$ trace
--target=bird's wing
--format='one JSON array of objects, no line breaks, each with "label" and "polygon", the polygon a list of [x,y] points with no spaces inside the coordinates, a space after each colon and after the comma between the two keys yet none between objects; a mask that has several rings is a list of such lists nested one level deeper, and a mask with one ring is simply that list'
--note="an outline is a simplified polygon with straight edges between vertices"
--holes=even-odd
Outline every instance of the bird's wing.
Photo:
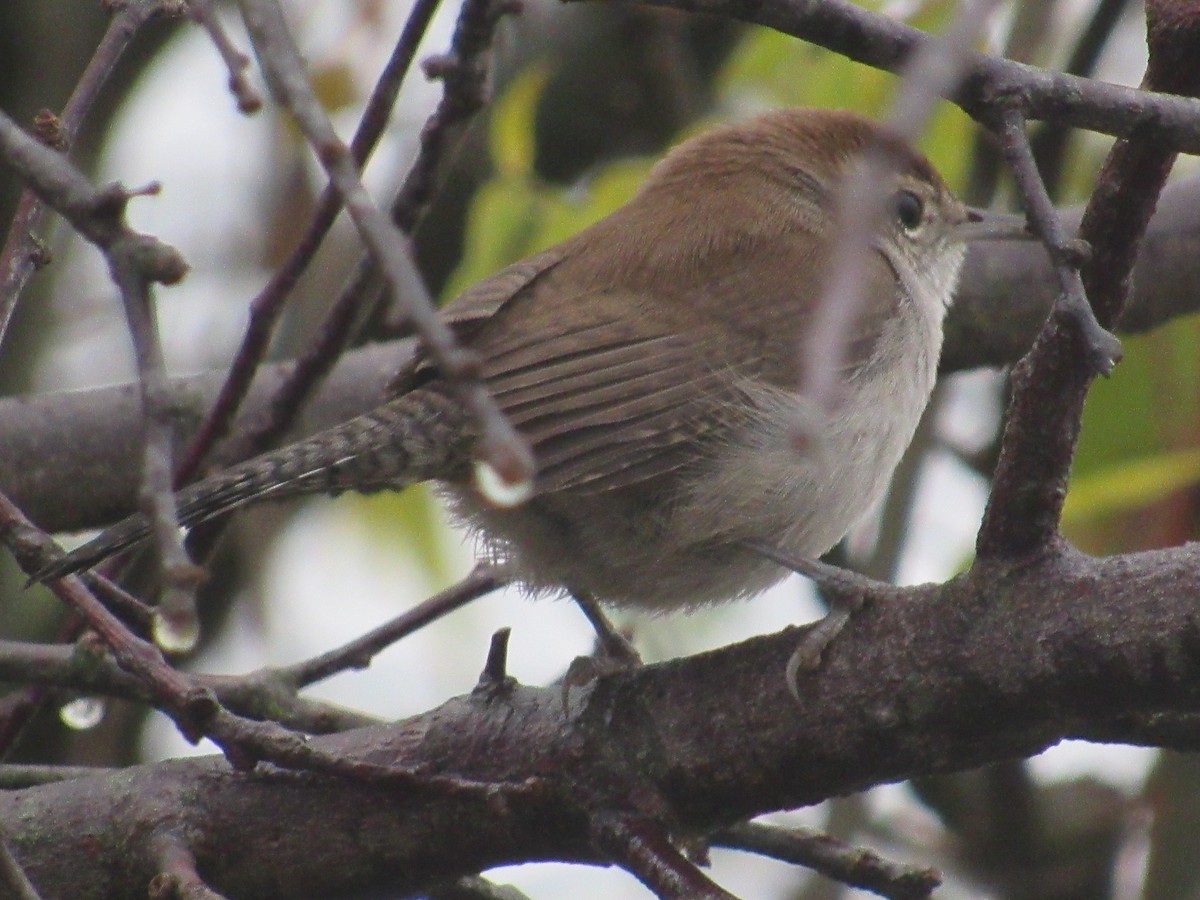
[{"label": "bird's wing", "polygon": [[[507,304],[530,287],[541,277],[561,262],[564,256],[563,245],[559,245],[514,263],[467,289],[441,310],[440,317],[453,331],[457,340],[463,344],[469,344],[478,330]],[[395,395],[405,393],[430,376],[433,365],[419,348],[416,353],[393,377],[389,383],[389,391]]]},{"label": "bird's wing", "polygon": [[610,489],[640,482],[675,469],[695,458],[686,447],[705,432],[720,429],[737,390],[727,362],[706,348],[707,336],[702,328],[681,332],[646,318],[631,323],[628,312],[637,308],[637,300],[613,291],[599,291],[576,297],[574,314],[559,328],[536,328],[532,340],[523,329],[481,335],[479,350],[484,354],[484,379],[504,414],[531,444],[538,467],[537,489]]},{"label": "bird's wing", "polygon": [[[755,414],[745,390],[747,379],[762,379],[784,390],[800,390],[802,341],[819,309],[820,298],[814,286],[797,280],[797,273],[812,272],[811,246],[782,234],[713,264],[695,289],[680,288],[667,300],[634,296],[617,288],[586,290],[567,303],[562,294],[568,272],[553,274],[543,286],[559,295],[555,304],[541,302],[541,285],[535,285],[479,332],[474,347],[484,359],[484,378],[502,410],[533,446],[541,490],[567,488],[597,490],[629,486],[699,461],[694,444],[699,437],[712,450]],[[906,302],[891,266],[879,252],[863,260],[869,295],[891,299],[866,305],[841,356],[839,380],[848,384],[863,372]],[[751,291],[758,293],[755,303],[745,302]],[[747,316],[760,318],[747,326]]]},{"label": "bird's wing", "polygon": [[[782,388],[798,386],[800,339],[817,308],[811,286],[797,281],[797,273],[812,272],[812,245],[782,233],[721,258],[710,258],[695,288],[673,287],[671,298],[641,296],[615,286],[622,278],[588,278],[590,285],[577,286],[573,262],[553,272],[565,260],[557,248],[514,265],[468,290],[444,310],[447,320],[462,331],[466,344],[482,358],[482,377],[502,411],[532,446],[538,469],[537,490],[606,490],[637,484],[698,461],[694,441],[718,442],[749,414],[743,379],[762,376]],[[849,378],[869,358],[893,310],[883,308],[861,320],[856,339],[846,348],[842,378]],[[871,291],[894,290],[895,276],[880,254],[873,254],[867,265]],[[434,376],[428,363],[418,362],[412,370],[415,380]],[[743,329],[752,335],[726,341],[730,329]],[[759,294],[754,304],[744,300],[750,290]],[[762,320],[748,324],[749,314]]]}]

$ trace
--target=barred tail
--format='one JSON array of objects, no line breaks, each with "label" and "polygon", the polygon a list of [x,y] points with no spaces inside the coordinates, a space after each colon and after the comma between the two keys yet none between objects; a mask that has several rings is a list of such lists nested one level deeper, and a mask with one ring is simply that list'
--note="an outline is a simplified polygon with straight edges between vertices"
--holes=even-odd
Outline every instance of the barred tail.
[{"label": "barred tail", "polygon": [[[391,401],[365,414],[303,440],[252,459],[181,489],[176,496],[179,523],[190,527],[251,503],[321,493],[336,495],[349,490],[364,492],[401,488],[424,480],[455,477],[467,471],[473,427],[468,415],[456,401],[436,391],[420,390]],[[143,514],[134,514],[102,532],[97,537],[34,573],[32,581],[46,581],[84,570],[149,538],[151,525]]]}]

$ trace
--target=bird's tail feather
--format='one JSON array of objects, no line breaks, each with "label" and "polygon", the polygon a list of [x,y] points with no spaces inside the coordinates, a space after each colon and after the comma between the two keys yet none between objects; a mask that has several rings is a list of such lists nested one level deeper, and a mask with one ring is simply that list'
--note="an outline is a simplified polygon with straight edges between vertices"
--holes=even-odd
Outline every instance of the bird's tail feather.
[{"label": "bird's tail feather", "polygon": [[[308,438],[234,466],[182,489],[176,496],[179,525],[194,526],[242,506],[261,501],[324,493],[335,495],[348,490],[364,492],[401,488],[428,479],[454,478],[465,472],[469,459],[472,427],[468,413],[452,398],[435,390],[419,390],[388,402],[367,413]],[[148,518],[136,513],[109,528],[93,539],[34,573],[32,581],[46,581],[84,570],[149,538],[151,530]]]}]

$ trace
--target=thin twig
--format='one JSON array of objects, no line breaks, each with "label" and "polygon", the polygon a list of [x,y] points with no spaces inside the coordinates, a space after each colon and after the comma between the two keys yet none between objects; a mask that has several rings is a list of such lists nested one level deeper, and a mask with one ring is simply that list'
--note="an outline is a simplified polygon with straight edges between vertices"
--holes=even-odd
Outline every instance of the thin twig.
[{"label": "thin twig", "polygon": [[1000,115],[997,131],[1005,158],[1014,174],[1024,200],[1031,226],[1048,249],[1062,291],[1056,305],[1060,312],[1074,320],[1085,343],[1088,361],[1098,374],[1109,375],[1122,355],[1119,341],[1098,323],[1090,305],[1080,274],[1080,268],[1086,261],[1089,250],[1070,240],[1038,171],[1020,113],[1008,112]]},{"label": "thin twig", "polygon": [[160,825],[158,830],[147,838],[148,847],[160,870],[150,881],[147,892],[151,900],[178,898],[182,900],[227,900],[224,896],[213,891],[204,881],[197,869],[195,856],[182,835],[166,826]]},{"label": "thin twig", "polygon": [[[454,127],[481,107],[485,98],[486,57],[497,20],[513,8],[511,2],[497,3],[492,0],[471,0],[464,4],[449,52],[434,67],[445,84],[442,100],[423,128],[420,153],[391,208],[392,217],[406,237],[411,237],[433,194],[436,171],[451,142]],[[281,387],[271,405],[271,415],[249,431],[232,448],[231,456],[242,457],[265,448],[281,433],[319,380],[325,376],[348,343],[364,302],[376,295],[375,285],[379,277],[378,256],[369,252],[358,264],[318,330],[318,337],[300,358],[285,385]],[[482,386],[473,380],[450,375],[464,401],[481,423],[480,454],[504,480],[520,482],[519,474],[532,464],[525,449]],[[389,293],[405,310],[434,308],[419,274],[415,271],[407,239],[401,252],[390,257],[395,266]]]},{"label": "thin twig", "polygon": [[[118,665],[146,685],[154,697],[158,706],[170,715],[185,734],[197,739],[204,724],[218,704],[211,691],[197,685],[167,663],[158,647],[137,637],[90,592],[77,575],[55,580],[50,587],[57,597],[79,615],[112,653]],[[0,492],[0,540],[10,548],[24,569],[30,572],[40,559],[45,559],[53,542],[23,516],[4,494]]]},{"label": "thin twig", "polygon": [[0,698],[0,758],[7,756],[24,731],[53,693],[42,685],[35,684],[26,686]]},{"label": "thin twig", "polygon": [[[134,0],[120,5],[58,117],[53,117],[54,149],[69,151],[79,130],[116,65],[142,26],[157,15],[174,10],[174,4],[165,0]],[[49,261],[44,240],[36,235],[45,218],[46,204],[27,187],[21,194],[0,254],[0,344],[4,339],[18,299],[33,273]]]},{"label": "thin twig", "polygon": [[[275,391],[267,407],[267,413],[236,435],[230,438],[222,449],[222,456],[231,461],[245,459],[272,446],[291,424],[315,390],[336,364],[352,339],[354,326],[361,321],[362,308],[377,296],[379,285],[379,270],[368,256],[360,260],[340,291],[316,331],[316,336],[292,363],[283,382]],[[401,263],[410,273],[409,283],[419,290],[418,296],[427,297],[419,278],[412,269],[411,260],[406,256]],[[407,291],[406,296],[413,297],[413,291]]]},{"label": "thin twig", "polygon": [[508,674],[508,654],[511,628],[503,627],[493,633],[485,663],[473,692],[475,694],[483,694],[494,696],[507,690],[516,684],[515,679]]},{"label": "thin twig", "polygon": [[422,129],[419,154],[391,206],[392,219],[405,234],[412,236],[434,194],[438,172],[453,138],[454,129],[477,113],[487,101],[488,57],[497,23],[501,17],[520,10],[518,0],[466,0],[461,10],[449,52],[424,62],[428,77],[442,79],[444,90],[439,104]]},{"label": "thin twig", "polygon": [[78,232],[102,252],[121,295],[134,344],[145,423],[142,497],[154,529],[155,543],[162,560],[166,586],[157,635],[172,649],[189,649],[194,644],[196,620],[192,595],[196,572],[188,560],[179,536],[171,480],[172,440],[166,371],[155,322],[151,284],[175,284],[188,270],[179,252],[155,238],[132,231],[125,222],[124,212],[130,197],[158,191],[156,185],[132,192],[117,184],[95,189],[67,159],[24,134],[10,119],[0,113],[0,152],[16,168],[31,189],[66,218]]},{"label": "thin twig", "polygon": [[383,786],[412,786],[485,796],[491,800],[501,798],[505,792],[519,793],[537,790],[535,782],[511,783],[476,780],[452,775],[431,773],[424,769],[381,763],[348,757],[317,748],[303,736],[268,721],[254,722],[217,708],[209,721],[204,734],[220,746],[230,764],[240,771],[249,771],[262,760],[287,768],[320,773],[361,783]]},{"label": "thin twig", "polygon": [[717,885],[676,849],[660,826],[643,818],[602,813],[597,815],[593,823],[593,831],[598,847],[610,856],[614,862],[633,874],[662,900],[738,900],[735,896]]},{"label": "thin twig", "polygon": [[192,18],[204,28],[225,64],[228,72],[228,87],[235,97],[240,111],[245,114],[252,114],[262,107],[262,99],[250,84],[245,74],[250,62],[249,57],[237,50],[216,14],[216,9],[213,0],[186,0]]},{"label": "thin twig", "polygon": [[[1071,53],[1064,72],[1074,75],[1088,77],[1093,73],[1103,50],[1125,11],[1130,5],[1130,0],[1098,0],[1092,16]],[[1061,180],[1062,168],[1066,158],[1066,148],[1073,129],[1050,119],[1031,138],[1031,147],[1044,183],[1052,196],[1058,196],[1057,188]]]},{"label": "thin twig", "polygon": [[[955,91],[946,97],[974,117],[983,119],[999,103],[1014,106],[1029,120],[1050,120],[1111,136],[1151,135],[1182,152],[1200,154],[1200,100],[1151,89],[1126,87],[1056,72],[971,51],[967,68]],[[667,7],[761,24],[833,51],[853,61],[900,74],[912,55],[936,37],[886,16],[845,0],[798,3],[793,0],[757,0],[753,3],[732,3],[725,0],[641,0],[645,5]]]},{"label": "thin twig", "polygon": [[[156,646],[136,637],[91,594],[76,575],[55,580],[50,587],[60,599],[80,615],[112,653],[118,665],[139,680],[152,694],[155,706],[169,715],[185,737],[194,742],[206,736],[216,743],[234,768],[247,771],[263,760],[284,766],[384,784],[419,784],[469,790],[497,790],[500,786],[445,776],[433,776],[413,770],[346,759],[311,747],[301,736],[273,722],[245,720],[223,708],[212,690],[170,666]],[[43,555],[50,539],[29,522],[4,494],[0,493],[0,540],[11,547],[24,568]]]},{"label": "thin twig", "polygon": [[217,893],[205,883],[196,867],[196,858],[183,835],[166,824],[160,824],[156,830],[146,838],[146,843],[158,866],[157,874],[151,878],[147,893],[153,898],[179,898],[183,900],[227,900],[225,895]]},{"label": "thin twig", "polygon": [[[114,698],[154,705],[157,696],[150,686],[118,665],[110,655],[84,647],[62,643],[39,644],[26,641],[0,641],[0,677],[9,682],[34,685],[40,689],[38,700],[50,687],[95,697]],[[243,675],[232,676],[197,673],[188,676],[195,685],[210,690],[223,706],[235,714],[256,720],[268,718],[290,729],[311,734],[324,734],[379,723],[374,717],[320,701],[298,696],[294,682],[285,670],[263,669]],[[18,694],[3,703],[5,715],[12,715],[8,707],[22,699]]]},{"label": "thin twig", "polygon": [[153,627],[155,610],[112,580],[95,572],[88,572],[81,575],[88,587],[102,599],[128,625],[135,628],[143,634],[148,634]]},{"label": "thin twig", "polygon": [[[310,82],[277,0],[239,0],[244,20],[267,81],[276,100],[291,111],[341,197],[367,248],[378,264],[393,295],[401,295],[408,278],[407,242],[402,232],[379,211],[364,188],[347,147],[339,140]],[[432,304],[413,300],[407,311],[433,361],[481,426],[478,453],[482,463],[508,490],[519,491],[532,482],[534,461],[528,447],[505,418],[479,379],[479,359],[458,345],[450,328],[438,316]],[[491,0],[480,0],[485,7]]]},{"label": "thin twig", "polygon": [[[978,559],[991,559],[1060,551],[1058,526],[1086,394],[1097,369],[1077,314],[1057,306],[1033,346],[1013,372],[1013,392],[992,491],[976,543]],[[1105,328],[1117,319],[1129,294],[1131,272],[1148,223],[1177,154],[1176,146],[1149,132],[1143,138],[1118,141],[1108,155],[1080,225],[1079,236],[1092,250],[1082,269],[1082,283],[1099,325]],[[1191,62],[1200,51],[1200,29],[1189,5],[1160,1],[1147,3],[1149,60],[1145,86],[1194,95],[1200,92],[1200,73]],[[1049,403],[1058,411],[1052,418],[1044,413]],[[1044,191],[1033,190],[1035,206]]]},{"label": "thin twig", "polygon": [[[1035,63],[1045,53],[1053,35],[1052,29],[1046,27],[1046,21],[1052,21],[1064,4],[1064,0],[1018,0],[1014,5],[1013,16],[1002,52],[1004,58],[1024,63]],[[999,185],[999,177],[1002,170],[1002,159],[987,130],[977,130],[973,138],[967,173],[961,184],[960,197],[970,205],[985,208],[990,207]]]},{"label": "thin twig", "polygon": [[199,622],[194,593],[203,573],[189,560],[183,545],[173,488],[173,456],[174,434],[167,373],[153,300],[148,283],[133,260],[112,258],[113,278],[120,288],[133,345],[144,417],[143,482],[141,493],[141,505],[151,524],[154,546],[157,551],[163,578],[163,589],[154,618],[153,634],[158,645],[173,652],[188,652],[194,648],[199,638]]},{"label": "thin twig", "polygon": [[[313,258],[341,208],[340,195],[328,185],[321,194],[306,230],[288,257],[250,304],[248,325],[223,386],[202,426],[194,438],[177,470],[177,483],[190,480],[209,451],[227,432],[251,385],[266,352],[276,324],[292,291]],[[350,146],[351,155],[360,168],[365,165],[383,133],[402,85],[440,0],[417,0],[386,65],[370,95]]]},{"label": "thin twig", "polygon": [[910,866],[888,860],[868,849],[856,847],[818,830],[800,827],[781,828],[757,823],[742,823],[717,833],[710,838],[714,844],[764,855],[806,867],[848,886],[860,888],[893,900],[922,900],[929,897],[941,881],[939,873],[930,868]]},{"label": "thin twig", "polygon": [[[310,82],[277,0],[240,0],[241,12],[272,94],[293,114],[334,185],[393,295],[402,295],[409,273],[407,242],[402,233],[375,207],[362,184],[349,151],[337,136]],[[533,482],[533,456],[480,381],[478,358],[458,346],[453,333],[429,303],[414,300],[407,311],[428,353],[480,426],[478,452],[481,466],[507,491],[522,493]]]},{"label": "thin twig", "polygon": [[[838,378],[855,327],[866,302],[867,268],[861,264],[869,252],[884,215],[897,160],[882,147],[871,147],[849,173],[839,189],[837,208],[837,233],[829,266],[830,273],[814,323],[800,350],[802,366],[801,388],[821,410],[830,409],[840,401],[837,395]],[[940,97],[951,93],[968,68],[970,45],[984,26],[997,0],[974,0],[964,6],[943,37],[926,42],[916,52],[905,71],[904,80],[888,118],[888,129],[910,144],[919,136]],[[798,440],[809,441],[812,435],[797,435]]]},{"label": "thin twig", "polygon": [[482,563],[465,578],[445,590],[434,595],[400,616],[338,648],[281,670],[280,674],[298,687],[307,686],[349,669],[365,668],[376,654],[397,641],[507,583],[509,579],[502,570]]},{"label": "thin twig", "polygon": [[3,834],[0,832],[0,884],[4,889],[4,893],[14,900],[41,900],[40,895],[21,868],[19,863],[13,855]]},{"label": "thin twig", "polygon": [[[53,590],[79,614],[64,626],[54,645],[0,642],[0,670],[16,682],[34,681],[36,685],[0,704],[0,721],[5,729],[0,747],[9,745],[32,709],[43,700],[48,685],[153,703],[171,714],[185,735],[198,740],[205,721],[211,716],[214,699],[236,712],[262,719],[269,712],[288,726],[312,732],[326,732],[369,724],[371,719],[326,704],[296,697],[297,681],[289,672],[261,672],[238,678],[199,675],[185,676],[166,665],[157,649],[136,636],[86,590],[81,579],[74,577],[56,582]],[[7,545],[25,571],[35,570],[56,553],[52,540],[28,521],[4,495],[0,495],[0,542]],[[85,622],[113,652],[111,665],[107,656],[81,656],[81,648],[64,645],[77,638]],[[88,583],[110,598],[120,590],[91,575]]]}]

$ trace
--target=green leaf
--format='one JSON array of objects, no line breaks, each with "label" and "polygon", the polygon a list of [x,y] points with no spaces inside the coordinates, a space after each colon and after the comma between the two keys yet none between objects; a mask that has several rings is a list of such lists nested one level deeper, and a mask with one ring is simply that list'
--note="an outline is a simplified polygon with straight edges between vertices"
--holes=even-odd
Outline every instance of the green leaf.
[{"label": "green leaf", "polygon": [[1192,316],[1172,322],[1145,335],[1123,337],[1124,358],[1111,379],[1098,379],[1090,390],[1084,410],[1080,439],[1073,462],[1072,478],[1064,512],[1064,524],[1071,539],[1092,553],[1114,553],[1142,546],[1146,535],[1135,514],[1198,482],[1194,456],[1200,453],[1200,436],[1195,425],[1200,417],[1200,361],[1194,349],[1200,338],[1200,317]]},{"label": "green leaf", "polygon": [[1180,490],[1200,483],[1200,448],[1164,453],[1120,463],[1072,480],[1063,511],[1063,525],[1083,524],[1098,517],[1132,511],[1152,504]]},{"label": "green leaf", "polygon": [[732,108],[762,109],[781,106],[817,106],[855,109],[865,114],[878,115],[882,110],[893,76],[852,62],[830,51],[798,41],[794,38],[766,28],[756,28],[747,32],[731,55],[717,80],[718,95]]},{"label": "green leaf", "polygon": [[[831,51],[800,42],[794,38],[766,28],[748,31],[731,55],[716,82],[724,107],[758,109],[785,106],[804,106],[851,109],[877,119],[887,116],[899,80],[892,74],[859,64]],[[975,127],[970,118],[954,105],[940,102],[919,144],[952,187],[962,187]],[[922,13],[909,21],[913,26],[940,33],[957,4],[943,2],[928,4]]]},{"label": "green leaf", "polygon": [[1154,456],[1163,451],[1185,449],[1197,443],[1196,421],[1200,418],[1200,359],[1194,351],[1200,340],[1200,315],[1176,320],[1148,334],[1123,337],[1124,358],[1110,379],[1098,379],[1090,389],[1084,411],[1081,437],[1072,468],[1079,477],[1124,462]]},{"label": "green leaf", "polygon": [[481,187],[475,197],[467,218],[462,259],[446,286],[445,294],[448,299],[528,253],[543,214],[543,205],[546,200],[539,189],[522,176],[497,176]]},{"label": "green leaf", "polygon": [[[584,187],[562,188],[541,183],[532,173],[532,137],[527,148],[514,135],[498,136],[498,132],[516,129],[521,110],[531,109],[530,96],[536,79],[520,79],[499,104],[504,109],[492,119],[494,153],[509,155],[508,162],[499,164],[497,174],[478,191],[467,217],[462,260],[446,286],[445,297],[449,299],[512,262],[543,249],[575,233],[621,206],[630,198],[653,164],[650,159],[627,159],[614,162],[598,170]],[[532,134],[532,115],[522,125]],[[515,92],[519,98],[509,98]]]},{"label": "green leaf", "polygon": [[446,544],[450,536],[439,503],[428,486],[419,484],[397,491],[389,491],[367,496],[355,495],[367,532],[378,546],[378,552],[390,555],[400,554],[414,559],[431,584],[437,586],[449,584],[454,575]]},{"label": "green leaf", "polygon": [[538,100],[550,75],[550,68],[543,64],[534,64],[520,72],[493,105],[490,123],[489,142],[492,159],[500,177],[510,179],[527,179],[532,177],[535,153],[534,128]]}]

